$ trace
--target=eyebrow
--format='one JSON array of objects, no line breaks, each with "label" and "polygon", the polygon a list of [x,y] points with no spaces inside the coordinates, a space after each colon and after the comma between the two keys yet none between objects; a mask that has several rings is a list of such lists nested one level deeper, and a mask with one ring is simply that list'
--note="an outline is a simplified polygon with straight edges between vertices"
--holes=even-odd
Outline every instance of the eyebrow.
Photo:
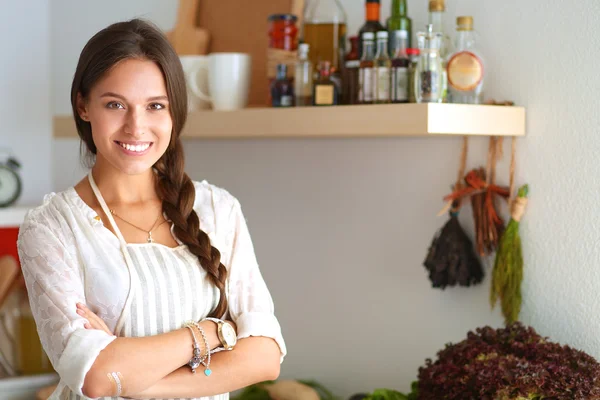
[{"label": "eyebrow", "polygon": [[[113,92],[105,92],[99,97],[115,97],[126,101],[126,98],[123,96]],[[164,100],[168,100],[168,97],[164,95],[160,95],[162,96],[156,96],[150,97],[146,100],[149,101]]]}]

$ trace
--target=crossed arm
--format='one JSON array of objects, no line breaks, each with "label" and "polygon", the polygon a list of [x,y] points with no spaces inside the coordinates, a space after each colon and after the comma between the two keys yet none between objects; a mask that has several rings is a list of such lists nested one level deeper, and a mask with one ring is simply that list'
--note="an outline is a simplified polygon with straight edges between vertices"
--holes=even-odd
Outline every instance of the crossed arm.
[{"label": "crossed arm", "polygon": [[[279,375],[280,357],[280,349],[273,339],[265,337],[251,337],[239,340],[234,350],[218,352],[212,355],[211,368],[213,372],[208,378],[202,372],[202,368],[194,375],[186,365],[192,355],[192,335],[186,327],[175,331],[150,337],[130,338],[118,338],[111,342],[99,355],[85,377],[83,392],[87,397],[95,398],[115,395],[115,387],[106,374],[119,371],[123,377],[123,389],[122,396],[140,398],[189,398],[209,396],[233,391],[257,382],[276,379]],[[111,333],[102,320],[83,305],[78,305],[78,314],[87,319],[86,329],[96,329]],[[215,322],[203,321],[201,325],[205,331],[209,347],[213,349],[220,346]]]}]

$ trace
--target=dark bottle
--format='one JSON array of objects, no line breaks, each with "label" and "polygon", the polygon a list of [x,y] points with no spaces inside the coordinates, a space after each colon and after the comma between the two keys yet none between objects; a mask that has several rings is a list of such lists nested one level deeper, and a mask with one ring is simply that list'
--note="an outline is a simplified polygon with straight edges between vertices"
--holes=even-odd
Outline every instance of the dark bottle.
[{"label": "dark bottle", "polygon": [[391,15],[387,21],[387,28],[389,32],[389,48],[391,52],[399,46],[395,41],[401,41],[404,48],[410,48],[412,43],[412,20],[407,15],[407,0],[392,0]]},{"label": "dark bottle", "polygon": [[321,61],[319,64],[319,76],[314,85],[313,97],[314,105],[317,106],[330,106],[338,104],[338,88],[336,84],[331,78],[331,63],[328,61]]},{"label": "dark bottle", "polygon": [[[384,26],[380,23],[380,0],[366,0],[366,21],[360,29],[359,33],[359,37],[363,39],[363,33],[367,32],[371,32],[375,35],[378,31],[382,31],[386,30]],[[362,39],[359,43],[359,57],[362,57],[363,46]]]},{"label": "dark bottle", "polygon": [[356,35],[352,37],[350,37],[351,49],[345,58],[345,64],[343,81],[344,87],[342,104],[359,104],[359,74],[360,60],[358,52],[358,47],[359,39]]},{"label": "dark bottle", "polygon": [[287,64],[277,64],[277,72],[276,79],[271,84],[271,91],[272,107],[292,107],[294,104],[294,93],[292,81],[287,76]]},{"label": "dark bottle", "polygon": [[[393,51],[391,73],[392,80],[391,87],[391,99],[392,103],[405,103],[409,102],[409,69],[411,61],[407,53],[407,49],[403,45],[401,40],[393,42],[398,46]],[[399,31],[394,31],[399,37],[399,39],[404,35]]]}]

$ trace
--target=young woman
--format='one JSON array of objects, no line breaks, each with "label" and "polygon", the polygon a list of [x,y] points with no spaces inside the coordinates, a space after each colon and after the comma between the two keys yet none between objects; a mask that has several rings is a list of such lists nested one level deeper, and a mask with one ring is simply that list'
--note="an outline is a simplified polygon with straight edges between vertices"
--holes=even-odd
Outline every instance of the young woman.
[{"label": "young woman", "polygon": [[42,205],[30,211],[20,229],[18,248],[30,302],[43,346],[61,380],[51,399],[114,398],[198,398],[227,399],[229,392],[257,382],[276,379],[286,350],[272,300],[259,270],[249,232],[238,200],[225,190],[205,182],[193,182],[184,171],[184,156],[180,136],[187,114],[186,84],[179,58],[159,29],[147,22],[137,19],[111,25],[93,36],[82,51],[72,84],[71,98],[77,131],[92,161],[91,173],[75,186],[63,192],[46,195]]}]

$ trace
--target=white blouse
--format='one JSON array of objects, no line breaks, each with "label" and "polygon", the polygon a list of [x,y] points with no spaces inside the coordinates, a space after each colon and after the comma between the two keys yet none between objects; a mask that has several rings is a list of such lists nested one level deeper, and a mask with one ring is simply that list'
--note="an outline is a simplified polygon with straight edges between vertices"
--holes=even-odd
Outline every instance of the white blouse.
[{"label": "white blouse", "polygon": [[[46,195],[42,205],[28,212],[19,232],[18,250],[32,310],[42,344],[60,378],[59,386],[49,399],[86,398],[82,392],[84,379],[99,353],[118,336],[132,337],[154,335],[180,328],[183,321],[204,319],[219,301],[219,292],[211,283],[196,257],[176,238],[179,246],[172,248],[156,243],[124,243],[107,228],[94,210],[87,205],[72,187],[63,192]],[[228,270],[227,294],[229,308],[225,316],[237,323],[238,339],[254,336],[272,337],[277,343],[281,351],[280,363],[287,353],[271,296],[260,272],[249,232],[238,200],[223,189],[203,181],[194,183],[196,194],[194,208],[200,220],[200,228],[208,234],[212,245],[220,251],[222,262]],[[103,320],[115,335],[84,328],[85,319],[76,313],[76,302],[84,303]],[[227,398],[222,396],[213,396],[213,400]]]}]

